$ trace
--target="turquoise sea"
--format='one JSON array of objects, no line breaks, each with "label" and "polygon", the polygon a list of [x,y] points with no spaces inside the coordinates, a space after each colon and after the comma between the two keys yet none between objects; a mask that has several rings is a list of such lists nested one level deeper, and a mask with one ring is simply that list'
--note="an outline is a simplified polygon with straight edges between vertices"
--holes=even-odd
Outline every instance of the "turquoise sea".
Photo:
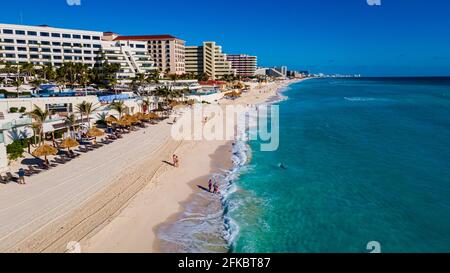
[{"label": "turquoise sea", "polygon": [[[260,152],[259,141],[249,142],[251,160],[239,168],[239,177],[229,182],[228,188],[232,189],[223,201],[226,235],[231,252],[367,252],[367,243],[374,240],[380,243],[382,252],[450,252],[450,78],[360,78],[356,79],[313,79],[292,85],[282,94],[288,98],[279,102],[280,108],[280,148],[274,152]],[[285,170],[278,167],[279,162],[284,164]]]}]

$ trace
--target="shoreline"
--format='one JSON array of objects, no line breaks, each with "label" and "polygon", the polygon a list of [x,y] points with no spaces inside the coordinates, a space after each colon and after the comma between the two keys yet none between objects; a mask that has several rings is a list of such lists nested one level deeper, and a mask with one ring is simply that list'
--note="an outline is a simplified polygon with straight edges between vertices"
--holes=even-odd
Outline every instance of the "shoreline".
[{"label": "shoreline", "polygon": [[[157,236],[160,229],[175,223],[185,211],[187,205],[191,204],[200,190],[198,185],[207,186],[207,181],[211,175],[232,169],[231,141],[204,141],[200,142],[190,141],[183,141],[175,153],[181,157],[181,167],[178,169],[163,165],[144,188],[138,193],[116,214],[114,218],[95,230],[95,233],[81,241],[83,252],[159,252],[164,251],[163,242]],[[241,98],[231,101],[224,101],[223,105],[230,104],[259,104],[268,102],[270,98],[278,96],[280,91],[301,80],[288,81],[271,83],[259,88],[253,88],[248,92],[243,94]],[[170,188],[177,186],[175,191]],[[224,155],[228,150],[229,156]]]}]

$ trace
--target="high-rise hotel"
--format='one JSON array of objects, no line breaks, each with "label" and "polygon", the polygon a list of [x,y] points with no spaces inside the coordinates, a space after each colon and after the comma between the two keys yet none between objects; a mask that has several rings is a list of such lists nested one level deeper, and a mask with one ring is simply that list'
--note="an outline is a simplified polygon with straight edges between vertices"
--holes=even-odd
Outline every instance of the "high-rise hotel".
[{"label": "high-rise hotel", "polygon": [[222,51],[222,47],[217,45],[215,42],[204,42],[202,46],[190,46],[186,47],[186,72],[191,73],[198,74],[205,73],[213,79],[219,79],[224,76],[229,75],[236,75],[236,70],[232,68],[231,62],[227,61],[226,56]]},{"label": "high-rise hotel", "polygon": [[186,73],[185,66],[185,41],[182,40],[171,35],[145,35],[141,36],[120,36],[115,39],[115,41],[142,41],[147,43],[148,52],[155,64],[155,67],[161,71],[167,74],[174,74],[181,75]]},{"label": "high-rise hotel", "polygon": [[255,56],[251,56],[242,54],[238,55],[233,55],[235,54],[229,55],[227,53],[226,57],[228,61],[232,63],[232,68],[236,70],[236,73],[238,76],[247,77],[255,76],[255,73],[257,69],[257,57]]},{"label": "high-rise hotel", "polygon": [[30,26],[6,24],[0,24],[0,59],[10,63],[20,64],[23,63],[32,63],[36,65],[52,65],[56,67],[60,66],[65,62],[82,63],[92,67],[101,62],[106,60],[110,63],[119,63],[121,66],[121,71],[117,75],[119,79],[126,79],[134,76],[138,73],[145,73],[155,69],[154,64],[148,52],[147,42],[138,41],[113,41],[117,36],[112,33],[106,32],[89,31],[68,29],[55,28],[47,26]]}]

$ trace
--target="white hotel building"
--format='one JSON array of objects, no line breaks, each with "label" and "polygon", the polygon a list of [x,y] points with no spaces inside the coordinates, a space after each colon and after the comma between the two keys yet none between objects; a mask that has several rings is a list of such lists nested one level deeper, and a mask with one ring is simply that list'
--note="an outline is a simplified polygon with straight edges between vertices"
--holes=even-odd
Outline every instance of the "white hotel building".
[{"label": "white hotel building", "polygon": [[82,63],[92,67],[101,62],[100,56],[102,51],[106,60],[111,63],[120,63],[121,67],[121,72],[117,75],[119,79],[124,79],[133,77],[138,73],[145,73],[153,69],[153,62],[148,54],[147,43],[139,41],[113,41],[117,35],[110,33],[105,33],[101,32],[55,28],[47,26],[30,26],[7,24],[0,24],[0,60],[15,64],[26,63],[32,63],[36,65],[45,65],[49,64],[57,67],[61,66],[64,62]]}]

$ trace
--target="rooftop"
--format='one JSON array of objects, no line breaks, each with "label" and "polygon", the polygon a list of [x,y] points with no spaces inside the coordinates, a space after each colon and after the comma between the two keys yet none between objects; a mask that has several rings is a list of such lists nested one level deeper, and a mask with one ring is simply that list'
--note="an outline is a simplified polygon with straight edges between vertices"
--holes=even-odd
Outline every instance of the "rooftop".
[{"label": "rooftop", "polygon": [[128,40],[139,40],[143,41],[154,40],[171,40],[178,39],[178,38],[171,35],[163,34],[165,35],[144,35],[126,36],[120,36],[115,39],[115,41]]}]

